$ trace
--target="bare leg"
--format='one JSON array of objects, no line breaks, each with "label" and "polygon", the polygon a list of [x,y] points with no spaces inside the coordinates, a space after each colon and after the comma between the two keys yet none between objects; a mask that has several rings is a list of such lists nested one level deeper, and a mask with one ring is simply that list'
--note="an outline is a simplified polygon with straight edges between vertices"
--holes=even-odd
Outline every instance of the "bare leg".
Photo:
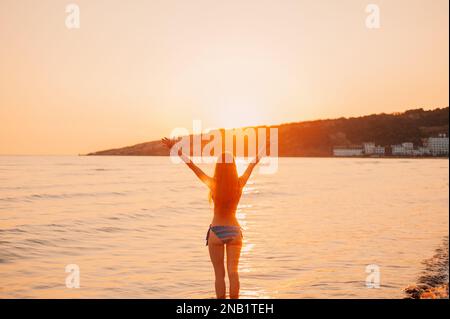
[{"label": "bare leg", "polygon": [[238,270],[238,266],[242,245],[242,241],[241,237],[235,239],[226,245],[227,257],[227,268],[230,286],[230,299],[239,299],[239,294],[240,286]]},{"label": "bare leg", "polygon": [[226,297],[225,275],[224,258],[224,246],[221,240],[217,238],[217,237],[211,230],[208,243],[210,258],[214,268],[215,276],[215,287],[216,295],[217,299],[225,299]]}]

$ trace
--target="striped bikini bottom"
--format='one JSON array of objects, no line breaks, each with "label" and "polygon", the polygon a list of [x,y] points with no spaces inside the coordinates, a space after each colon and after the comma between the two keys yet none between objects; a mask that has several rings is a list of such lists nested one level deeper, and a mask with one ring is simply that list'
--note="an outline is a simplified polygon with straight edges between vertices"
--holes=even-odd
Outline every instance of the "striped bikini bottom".
[{"label": "striped bikini bottom", "polygon": [[210,224],[206,237],[206,247],[208,244],[209,236],[211,231],[224,243],[222,244],[226,244],[231,241],[240,236],[243,237],[242,233],[241,228],[240,226],[211,226]]}]

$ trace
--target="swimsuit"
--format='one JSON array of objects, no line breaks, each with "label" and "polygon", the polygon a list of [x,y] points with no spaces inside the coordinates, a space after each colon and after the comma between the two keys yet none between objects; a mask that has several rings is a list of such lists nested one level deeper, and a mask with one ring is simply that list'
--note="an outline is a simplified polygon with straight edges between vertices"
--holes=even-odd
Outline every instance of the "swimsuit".
[{"label": "swimsuit", "polygon": [[239,236],[243,237],[240,226],[211,226],[210,224],[210,226],[207,233],[206,240],[206,247],[208,244],[208,242],[210,231],[213,231],[216,236],[225,244],[233,240]]}]

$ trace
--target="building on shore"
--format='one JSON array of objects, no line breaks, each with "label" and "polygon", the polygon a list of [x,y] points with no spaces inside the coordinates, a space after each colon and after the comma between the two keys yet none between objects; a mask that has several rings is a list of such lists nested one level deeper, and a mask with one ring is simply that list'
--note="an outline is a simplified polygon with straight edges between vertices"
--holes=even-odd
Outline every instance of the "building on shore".
[{"label": "building on shore", "polygon": [[420,146],[422,147],[418,147],[416,151],[415,149],[415,156],[430,156],[431,154],[430,149],[426,147]]},{"label": "building on shore", "polygon": [[374,154],[378,156],[384,156],[386,154],[386,150],[385,147],[381,146],[376,146],[374,149]]},{"label": "building on shore", "polygon": [[441,134],[437,137],[430,137],[424,142],[425,146],[433,156],[444,156],[449,154],[449,139],[445,134]]},{"label": "building on shore", "polygon": [[364,150],[362,146],[337,146],[333,148],[333,155],[339,157],[341,157],[362,156],[364,152]]},{"label": "building on shore", "polygon": [[372,155],[381,156],[385,155],[385,147],[378,145],[378,146],[373,142],[365,142],[367,143],[363,143],[364,155]]},{"label": "building on shore", "polygon": [[403,142],[405,143],[395,145],[391,145],[392,153],[393,156],[413,156],[414,150],[414,144],[410,142]]},{"label": "building on shore", "polygon": [[440,134],[439,136],[422,139],[423,146],[419,146],[415,148],[413,142],[405,142],[398,144],[385,147],[383,146],[377,145],[373,142],[366,142],[361,145],[345,146],[337,146],[333,148],[333,155],[340,157],[363,156],[418,156],[416,157],[425,156],[449,156],[449,138],[444,134]]},{"label": "building on shore", "polygon": [[374,142],[365,142],[364,144],[363,142],[364,154],[368,155],[375,154],[375,149],[376,147]]}]

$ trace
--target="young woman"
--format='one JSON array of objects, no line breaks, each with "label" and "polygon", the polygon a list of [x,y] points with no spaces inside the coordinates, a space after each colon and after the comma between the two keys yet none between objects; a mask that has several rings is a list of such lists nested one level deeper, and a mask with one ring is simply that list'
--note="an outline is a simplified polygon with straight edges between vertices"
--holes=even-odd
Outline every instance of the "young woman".
[{"label": "young woman", "polygon": [[[227,262],[227,269],[230,287],[229,296],[231,299],[239,298],[239,292],[240,286],[239,282],[238,267],[239,260],[242,244],[242,234],[240,226],[236,218],[236,211],[243,189],[249,178],[254,168],[261,159],[262,153],[260,152],[252,163],[250,163],[243,175],[239,177],[237,172],[235,160],[234,156],[227,152],[223,153],[218,157],[213,177],[209,177],[184,154],[180,151],[178,154],[181,158],[203,183],[207,185],[210,191],[210,198],[214,204],[214,215],[206,237],[206,245],[208,245],[210,258],[214,268],[215,276],[215,289],[217,298],[222,299],[226,298],[224,255],[226,250]],[[176,141],[164,137],[161,142],[170,150]]]}]

